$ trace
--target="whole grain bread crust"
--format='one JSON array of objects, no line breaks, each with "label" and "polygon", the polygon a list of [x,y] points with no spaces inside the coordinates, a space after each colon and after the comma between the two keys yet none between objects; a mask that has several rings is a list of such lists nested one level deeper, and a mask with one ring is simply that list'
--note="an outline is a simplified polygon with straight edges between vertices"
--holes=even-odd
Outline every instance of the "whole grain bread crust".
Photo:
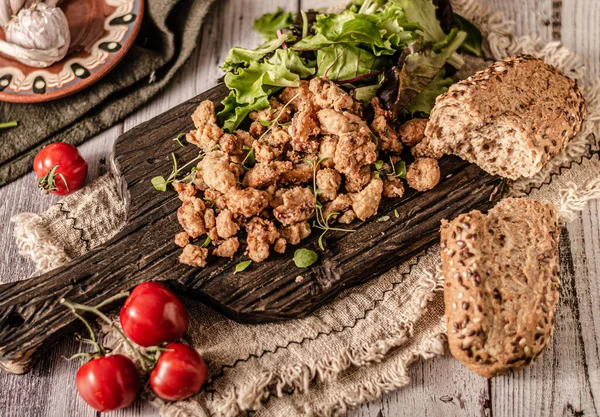
[{"label": "whole grain bread crust", "polygon": [[559,293],[558,232],[555,209],[552,205],[524,199],[506,199],[493,208],[487,216],[478,211],[461,215],[451,222],[444,220],[441,227],[441,253],[445,283],[444,294],[449,346],[452,355],[477,374],[489,378],[523,368],[539,356],[550,340]]},{"label": "whole grain bread crust", "polygon": [[[530,55],[525,55],[500,61],[466,79],[451,86],[447,92],[438,97],[426,129],[426,137],[416,150],[417,156],[426,156],[438,158],[443,154],[456,154],[470,162],[477,163],[488,172],[510,178],[531,177],[541,170],[550,158],[563,150],[571,139],[579,132],[586,113],[585,101],[576,81],[568,78],[559,70]],[[509,153],[504,159],[497,155],[499,147],[513,137],[529,157]]]}]

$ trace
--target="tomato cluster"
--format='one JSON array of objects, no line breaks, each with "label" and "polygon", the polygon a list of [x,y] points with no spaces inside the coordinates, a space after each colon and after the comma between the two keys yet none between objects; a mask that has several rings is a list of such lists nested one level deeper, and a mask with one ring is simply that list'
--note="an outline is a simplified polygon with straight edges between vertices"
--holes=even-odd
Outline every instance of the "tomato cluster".
[{"label": "tomato cluster", "polygon": [[[126,337],[148,351],[159,352],[158,359],[152,362],[154,368],[150,374],[149,380],[150,386],[156,395],[168,401],[182,400],[198,392],[208,377],[207,365],[195,349],[177,342],[185,333],[188,323],[188,315],[181,301],[164,285],[154,282],[146,282],[137,286],[127,298],[120,312],[120,324]],[[136,366],[131,359],[119,354],[104,356],[103,353],[81,366],[77,373],[76,384],[80,396],[92,407],[101,412],[114,410],[129,406],[135,399],[140,389],[140,377]],[[148,357],[140,354],[143,359]]]}]

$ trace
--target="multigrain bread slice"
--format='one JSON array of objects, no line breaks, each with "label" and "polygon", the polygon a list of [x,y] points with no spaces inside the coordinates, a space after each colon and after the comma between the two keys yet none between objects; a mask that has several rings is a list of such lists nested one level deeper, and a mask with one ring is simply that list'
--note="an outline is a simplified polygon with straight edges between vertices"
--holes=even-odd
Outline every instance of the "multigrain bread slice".
[{"label": "multigrain bread slice", "polygon": [[550,340],[559,293],[558,232],[556,213],[552,204],[546,205],[539,202],[523,199],[504,199],[486,215],[478,211],[461,215],[451,222],[444,220],[441,227],[441,253],[445,283],[444,294],[449,346],[452,355],[477,374],[489,378],[523,368],[539,356]]},{"label": "multigrain bread slice", "polygon": [[426,129],[426,138],[412,150],[418,156],[439,158],[444,154],[455,154],[492,174],[514,179],[533,176],[542,169],[549,159],[564,149],[568,143],[580,130],[586,111],[584,100],[576,81],[569,79],[557,69],[545,63],[540,59],[528,55],[504,59],[450,87],[446,93],[438,97]]}]

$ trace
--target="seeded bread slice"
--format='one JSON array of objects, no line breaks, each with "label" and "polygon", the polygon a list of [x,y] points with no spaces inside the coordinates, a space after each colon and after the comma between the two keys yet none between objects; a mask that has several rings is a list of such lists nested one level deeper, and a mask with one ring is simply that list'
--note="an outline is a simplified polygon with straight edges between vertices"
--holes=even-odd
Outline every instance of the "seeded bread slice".
[{"label": "seeded bread slice", "polygon": [[476,211],[461,215],[451,222],[444,220],[441,227],[441,253],[445,283],[444,294],[449,346],[452,355],[477,374],[489,378],[523,368],[539,356],[550,340],[559,293],[558,234],[556,214],[553,204],[545,205],[539,202],[523,199],[504,199],[486,215]]},{"label": "seeded bread slice", "polygon": [[438,97],[426,129],[426,138],[413,151],[418,156],[439,158],[444,154],[455,154],[492,174],[514,179],[533,176],[542,169],[549,159],[564,149],[568,143],[580,130],[586,111],[583,96],[575,81],[568,78],[557,69],[532,56],[521,56],[503,60],[450,87],[446,93]]}]

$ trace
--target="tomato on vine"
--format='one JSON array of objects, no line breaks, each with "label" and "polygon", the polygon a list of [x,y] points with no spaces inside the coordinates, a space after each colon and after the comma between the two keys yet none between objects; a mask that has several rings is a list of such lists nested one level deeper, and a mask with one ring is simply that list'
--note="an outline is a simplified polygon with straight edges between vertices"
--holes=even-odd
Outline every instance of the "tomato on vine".
[{"label": "tomato on vine", "polygon": [[125,334],[138,345],[145,347],[156,346],[166,343],[176,342],[184,335],[188,324],[188,315],[183,305],[176,295],[164,285],[156,282],[146,282],[137,286],[126,300],[120,312],[120,323]]},{"label": "tomato on vine", "polygon": [[84,400],[88,404],[99,412],[111,411],[126,407],[133,403],[139,391],[140,383],[138,372],[133,362],[125,356],[118,354],[99,357],[87,362],[80,367],[76,376],[76,386],[79,394]]},{"label": "tomato on vine", "polygon": [[208,375],[208,369],[203,359],[196,350],[189,346],[177,343],[173,343],[167,345],[161,353],[155,367],[150,376],[150,385],[155,394],[164,399],[170,401],[177,401],[190,397],[199,391],[207,379]]},{"label": "tomato on vine", "polygon": [[34,160],[33,167],[38,179],[38,186],[43,192],[61,195],[66,195],[80,188],[84,183],[88,168],[87,163],[82,157],[76,147],[70,144],[62,142],[57,142],[46,146],[37,154]]},{"label": "tomato on vine", "polygon": [[[127,293],[114,296],[95,306],[89,306],[71,302],[62,298],[59,302],[70,309],[73,314],[84,324],[90,335],[90,339],[84,339],[78,336],[78,340],[94,346],[94,352],[89,353],[81,352],[73,355],[71,359],[78,358],[85,358],[90,359],[79,368],[76,377],[76,385],[78,393],[85,402],[98,411],[102,412],[115,410],[129,406],[133,403],[140,389],[140,378],[136,367],[132,360],[121,354],[106,356],[106,349],[98,342],[94,331],[89,323],[80,313],[85,312],[93,313],[115,329],[124,339],[131,349],[135,349],[134,347],[108,317],[100,311],[101,307],[124,297]],[[146,356],[136,351],[142,362],[141,366],[145,369]]]}]

